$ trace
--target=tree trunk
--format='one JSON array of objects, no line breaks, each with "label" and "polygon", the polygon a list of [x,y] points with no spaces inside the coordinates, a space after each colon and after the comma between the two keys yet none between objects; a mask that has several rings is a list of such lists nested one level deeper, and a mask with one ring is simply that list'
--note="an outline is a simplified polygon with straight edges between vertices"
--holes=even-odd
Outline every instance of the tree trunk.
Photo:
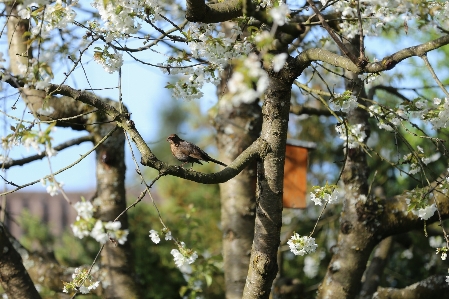
[{"label": "tree trunk", "polygon": [[[366,222],[373,222],[377,207],[368,197],[368,177],[369,173],[365,153],[361,147],[345,149],[346,157],[342,178],[344,184],[345,194],[340,220],[340,230],[335,250],[322,284],[319,289],[318,298],[333,298],[337,299],[344,298],[354,298],[359,292],[361,285],[361,279],[371,252],[379,240],[375,239],[375,230]],[[347,124],[353,126],[358,124],[362,126],[361,131],[366,131],[365,143],[369,136],[368,111],[358,108],[347,114]],[[359,79],[355,73],[346,72],[346,89],[352,91],[353,96],[366,98],[363,81]],[[358,49],[357,42],[352,42],[353,46],[346,44],[347,48]],[[358,36],[352,40],[358,41]]]},{"label": "tree trunk", "polygon": [[[254,236],[256,169],[256,164],[254,163],[234,178],[220,185],[221,201],[221,223],[223,234],[223,250],[226,299],[241,299],[248,271],[251,248]],[[227,164],[233,161],[238,155],[259,137],[261,126],[261,109],[257,102],[250,104],[242,104],[237,107],[228,102],[221,102],[227,100],[221,100],[218,105],[218,113],[214,120],[214,124],[217,130],[218,147],[220,152],[220,160]]]},{"label": "tree trunk", "polygon": [[[278,271],[277,258],[277,253],[280,242],[280,232],[282,224],[283,194],[283,182],[286,138],[287,134],[291,93],[291,86],[294,79],[286,70],[279,73],[269,72],[269,85],[265,95],[262,108],[263,120],[261,137],[267,144],[266,154],[262,156],[262,161],[258,161],[257,175],[255,234],[251,255],[249,271],[244,291],[243,298],[269,298],[273,281]],[[288,66],[284,68],[289,70]]]}]

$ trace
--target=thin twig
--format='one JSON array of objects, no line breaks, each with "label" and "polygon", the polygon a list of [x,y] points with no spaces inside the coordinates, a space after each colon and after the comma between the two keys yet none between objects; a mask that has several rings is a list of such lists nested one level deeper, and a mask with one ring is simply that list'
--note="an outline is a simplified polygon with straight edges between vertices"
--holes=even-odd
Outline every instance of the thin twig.
[{"label": "thin twig", "polygon": [[[20,159],[16,160],[8,161],[4,163],[4,169],[8,169],[14,166],[21,166],[36,160],[44,158],[48,154],[45,152],[41,152],[43,153]],[[54,150],[59,151],[75,145],[81,144],[81,143],[94,140],[92,135],[86,135],[88,136],[84,136],[74,139],[70,140],[59,145],[54,147]]]},{"label": "thin twig", "polygon": [[447,96],[449,97],[449,93],[437,76],[433,68],[428,60],[427,55],[425,54],[419,57],[424,61],[424,62],[426,66],[429,70],[434,80],[435,80],[438,85],[446,95]]}]

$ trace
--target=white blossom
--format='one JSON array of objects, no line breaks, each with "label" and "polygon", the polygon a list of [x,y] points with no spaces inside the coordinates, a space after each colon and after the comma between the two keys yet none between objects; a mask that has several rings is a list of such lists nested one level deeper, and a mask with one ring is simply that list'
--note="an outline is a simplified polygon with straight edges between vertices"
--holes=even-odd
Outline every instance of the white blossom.
[{"label": "white blossom", "polygon": [[318,246],[315,242],[315,238],[304,236],[301,237],[298,233],[294,233],[287,243],[289,245],[290,249],[295,255],[299,255],[303,256],[304,255],[315,251]]},{"label": "white blossom", "polygon": [[94,209],[94,207],[90,201],[77,201],[73,206],[74,208],[77,212],[79,217],[84,218],[82,219],[88,220],[93,217]]},{"label": "white blossom", "polygon": [[330,204],[332,204],[338,202],[339,196],[339,189],[335,188],[330,188],[326,186],[324,187],[317,188],[310,193],[311,200],[316,204],[314,205],[321,205],[326,202]]},{"label": "white blossom", "polygon": [[289,15],[290,11],[288,7],[285,3],[280,3],[279,6],[275,7],[272,8],[269,12],[272,18],[273,18],[273,22],[279,26],[283,26],[288,20],[287,16]]},{"label": "white blossom", "polygon": [[306,256],[304,259],[304,265],[303,270],[305,274],[308,278],[313,278],[317,276],[319,268],[319,263],[316,258],[310,256]]},{"label": "white blossom", "polygon": [[433,248],[437,248],[442,246],[444,242],[443,243],[443,238],[440,236],[430,236],[429,239],[429,245]]},{"label": "white blossom", "polygon": [[150,230],[149,232],[149,236],[154,243],[157,244],[160,242],[160,238],[158,232],[154,230]]},{"label": "white blossom", "polygon": [[175,249],[172,249],[170,253],[173,255],[175,263],[178,268],[180,268],[185,265],[194,263],[194,262],[198,257],[197,253],[195,252],[191,253],[190,255],[186,255],[182,254],[179,250]]},{"label": "white blossom", "polygon": [[171,240],[173,239],[172,236],[171,231],[168,231],[165,235],[165,240],[168,240],[166,241]]},{"label": "white blossom", "polygon": [[273,70],[274,72],[278,72],[281,70],[285,63],[288,56],[288,54],[284,53],[282,53],[275,56],[274,57],[272,61],[273,66]]},{"label": "white blossom", "polygon": [[108,240],[109,239],[107,234],[104,229],[104,226],[102,222],[103,221],[97,220],[92,230],[90,235],[98,242],[101,244],[105,244]]},{"label": "white blossom", "polygon": [[349,133],[349,136],[347,136],[346,131],[347,130],[345,126],[340,124],[336,126],[336,130],[340,135],[340,139],[344,140],[347,144],[349,148],[358,148],[361,142],[362,144],[366,137],[366,134],[364,130],[362,132],[362,124],[348,125],[347,125]]},{"label": "white blossom", "polygon": [[412,210],[412,213],[417,216],[419,217],[423,220],[427,220],[434,215],[434,214],[437,209],[435,205],[436,204],[432,204],[423,208],[419,208],[418,210]]}]

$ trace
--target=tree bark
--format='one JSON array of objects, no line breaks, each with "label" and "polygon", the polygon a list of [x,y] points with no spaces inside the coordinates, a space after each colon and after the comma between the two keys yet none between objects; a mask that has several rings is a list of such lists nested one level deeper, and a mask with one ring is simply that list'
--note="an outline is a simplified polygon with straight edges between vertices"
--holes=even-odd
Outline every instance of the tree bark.
[{"label": "tree bark", "polygon": [[248,274],[244,291],[243,298],[269,298],[273,281],[278,271],[277,258],[277,253],[280,242],[280,231],[282,224],[282,211],[283,183],[286,139],[287,135],[291,92],[291,88],[295,75],[287,71],[289,69],[288,61],[283,71],[276,73],[269,71],[269,83],[262,106],[263,123],[262,125],[261,138],[268,143],[268,150],[260,156],[262,160],[258,161],[257,172],[255,235],[252,249]]},{"label": "tree bark", "polygon": [[388,237],[381,241],[378,245],[374,252],[373,258],[371,260],[369,266],[365,272],[364,279],[360,294],[359,299],[368,299],[372,297],[380,283],[380,281],[383,276],[383,272],[388,261],[389,253],[391,252],[393,240],[393,237]]},{"label": "tree bark", "polygon": [[[256,176],[256,165],[254,161],[236,177],[220,185],[221,203],[221,225],[223,233],[223,252],[226,299],[241,299],[248,271],[250,253],[254,235]],[[214,124],[217,130],[218,147],[220,152],[219,160],[227,164],[235,160],[238,155],[259,137],[261,126],[261,109],[257,102],[250,104],[242,104],[237,107],[223,99],[218,104],[218,113],[214,120]],[[222,87],[226,87],[226,78],[223,78]]]},{"label": "tree bark", "polygon": [[8,296],[8,298],[15,299],[27,298],[32,299],[36,299],[41,298],[25,268],[22,263],[22,259],[20,255],[13,246],[9,240],[8,236],[5,231],[3,224],[0,224],[0,246],[1,250],[0,259],[0,278],[1,286]]},{"label": "tree bark", "polygon": [[375,294],[375,299],[418,299],[441,298],[446,298],[449,291],[449,284],[445,280],[445,276],[441,275],[439,276],[431,276],[421,281],[402,289],[388,288],[379,288]]}]

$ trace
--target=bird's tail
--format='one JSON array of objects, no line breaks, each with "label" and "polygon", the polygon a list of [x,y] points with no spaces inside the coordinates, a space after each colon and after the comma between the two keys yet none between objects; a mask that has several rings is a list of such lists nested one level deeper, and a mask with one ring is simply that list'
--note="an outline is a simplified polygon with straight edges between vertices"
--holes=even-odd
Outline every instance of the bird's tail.
[{"label": "bird's tail", "polygon": [[221,162],[210,157],[209,156],[209,161],[210,161],[223,166],[226,167],[227,167],[227,165]]}]

